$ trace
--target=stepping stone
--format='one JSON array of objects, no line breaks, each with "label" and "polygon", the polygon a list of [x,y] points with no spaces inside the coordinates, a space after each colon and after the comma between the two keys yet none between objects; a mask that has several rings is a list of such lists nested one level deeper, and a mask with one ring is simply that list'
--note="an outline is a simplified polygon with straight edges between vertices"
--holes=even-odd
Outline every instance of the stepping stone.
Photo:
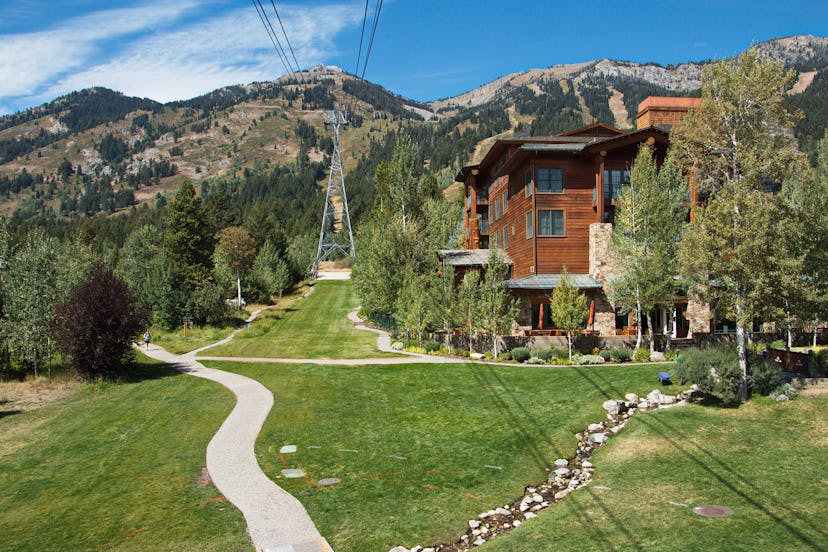
[{"label": "stepping stone", "polygon": [[281,447],[279,451],[280,454],[285,454],[294,453],[298,450],[296,445],[286,445],[282,447]]},{"label": "stepping stone", "polygon": [[284,469],[280,471],[285,478],[301,478],[305,476],[305,472],[301,470],[297,469]]},{"label": "stepping stone", "polygon": [[341,482],[341,479],[337,478],[325,478],[318,481],[318,484],[324,486],[333,485],[337,484]]}]

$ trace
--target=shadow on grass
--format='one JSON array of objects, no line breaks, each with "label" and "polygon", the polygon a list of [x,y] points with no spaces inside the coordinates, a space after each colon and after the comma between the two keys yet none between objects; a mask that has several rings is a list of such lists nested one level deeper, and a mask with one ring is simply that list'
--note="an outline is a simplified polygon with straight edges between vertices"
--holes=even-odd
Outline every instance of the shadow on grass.
[{"label": "shadow on grass", "polygon": [[532,430],[539,435],[549,448],[553,448],[558,458],[565,457],[563,452],[554,448],[554,443],[544,427],[536,419],[519,399],[519,394],[511,390],[495,368],[489,365],[483,365],[478,368],[474,366],[471,371],[480,389],[484,391],[494,402],[498,410],[509,425],[517,434],[524,447],[530,451],[535,463],[541,470],[548,469],[553,459],[543,450],[538,446],[532,434]]},{"label": "shadow on grass", "polygon": [[[764,491],[758,483],[742,475],[737,469],[703,446],[690,442],[680,430],[660,417],[647,417],[640,417],[640,422],[669,443],[676,450],[689,459],[712,478],[715,482],[741,498],[789,532],[792,537],[814,550],[824,550],[823,544],[828,540],[828,532],[808,521],[808,512],[799,511]],[[783,512],[793,516],[823,539],[817,542],[787,521],[783,520],[780,514],[772,510],[770,505],[774,505],[774,510]]]},{"label": "shadow on grass", "polygon": [[[823,550],[822,545],[814,540],[770,509],[770,504],[776,504],[776,508],[794,516],[803,524],[822,537],[828,540],[828,532],[808,521],[808,513],[797,510],[765,492],[760,485],[742,475],[738,470],[704,447],[691,442],[678,428],[658,416],[636,416],[638,421],[667,442],[677,451],[689,459],[720,485],[737,495],[791,533],[792,537],[814,550]],[[619,389],[600,372],[592,371],[576,368],[576,372],[609,399],[623,398],[625,392]],[[705,408],[723,408],[720,403],[706,400],[699,404]],[[612,518],[610,512],[594,492],[595,502]],[[614,395],[607,394],[607,389],[611,390]]]},{"label": "shadow on grass", "polygon": [[0,419],[25,412],[24,411],[24,410],[19,409],[15,409],[15,410],[4,411],[0,411]]},{"label": "shadow on grass", "polygon": [[[542,470],[548,470],[554,459],[538,446],[533,436],[533,431],[538,434],[557,458],[570,458],[575,450],[577,443],[573,436],[572,447],[568,453],[556,447],[543,425],[539,423],[519,398],[519,394],[510,389],[494,367],[485,364],[479,368],[473,367],[471,371],[480,389],[486,393],[494,402],[499,412],[518,436],[525,448],[529,450],[537,466]],[[600,543],[602,549],[613,549],[614,544],[606,533],[599,528],[586,522],[591,518],[584,506],[574,503],[574,507],[578,513],[578,519],[585,522],[584,526],[594,540]],[[596,498],[596,502],[611,522],[626,537],[632,549],[642,549],[641,545],[623,523],[612,512]],[[600,391],[605,394],[607,393],[597,382],[584,375],[584,377]]]},{"label": "shadow on grass", "polygon": [[176,366],[147,360],[140,359],[136,358],[127,363],[124,369],[125,371],[111,378],[114,383],[137,383],[180,375],[182,372],[174,367]]}]

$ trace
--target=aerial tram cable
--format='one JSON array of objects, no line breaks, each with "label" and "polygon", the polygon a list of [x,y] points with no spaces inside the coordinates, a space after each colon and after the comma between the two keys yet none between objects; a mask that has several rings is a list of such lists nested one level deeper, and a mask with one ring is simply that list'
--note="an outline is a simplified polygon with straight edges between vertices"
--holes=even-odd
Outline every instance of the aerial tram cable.
[{"label": "aerial tram cable", "polygon": [[362,29],[360,37],[360,42],[356,66],[355,75],[358,77],[361,58],[361,55],[365,33],[365,29],[367,21],[368,10],[369,6],[369,0],[366,0],[365,5],[365,9],[363,19]]},{"label": "aerial tram cable", "polygon": [[289,48],[291,55],[296,66],[296,70],[297,74],[301,75],[301,68],[296,57],[293,49],[277,9],[274,0],[270,0],[283,34],[286,42]]},{"label": "aerial tram cable", "polygon": [[377,6],[375,11],[374,16],[371,34],[367,49],[366,56],[361,77],[364,80],[365,73],[367,69],[368,61],[371,53],[374,40],[382,7],[383,0],[377,0]]},{"label": "aerial tram cable", "polygon": [[251,0],[253,3],[269,37],[286,71],[286,73],[292,77],[296,78],[292,67],[289,60],[285,54],[280,42],[270,21],[269,17],[261,3],[261,0]]}]

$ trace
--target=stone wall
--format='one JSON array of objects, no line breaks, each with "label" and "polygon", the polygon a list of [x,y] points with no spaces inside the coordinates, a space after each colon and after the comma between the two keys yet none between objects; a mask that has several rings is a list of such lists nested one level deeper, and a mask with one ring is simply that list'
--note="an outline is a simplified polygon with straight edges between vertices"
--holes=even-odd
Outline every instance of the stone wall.
[{"label": "stone wall", "polygon": [[688,299],[685,315],[689,323],[689,332],[688,337],[692,337],[698,334],[706,334],[711,332],[710,324],[711,316],[711,312],[708,304],[699,301],[694,299]]},{"label": "stone wall", "polygon": [[[615,273],[615,269],[610,260],[610,244],[613,226],[611,223],[594,223],[590,225],[589,248],[589,274],[603,285],[606,291],[610,279]],[[614,307],[608,300],[605,292],[601,291],[593,298],[596,302],[594,325],[594,330],[599,332],[603,335],[611,335],[615,329],[615,314]]]}]

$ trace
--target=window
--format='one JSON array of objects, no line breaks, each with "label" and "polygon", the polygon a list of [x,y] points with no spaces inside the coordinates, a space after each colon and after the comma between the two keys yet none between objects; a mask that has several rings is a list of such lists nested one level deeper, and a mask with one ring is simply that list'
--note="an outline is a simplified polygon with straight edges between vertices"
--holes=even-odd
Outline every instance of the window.
[{"label": "window", "polygon": [[533,226],[532,213],[531,211],[526,213],[526,235],[527,239],[532,238],[533,234]]},{"label": "window", "polygon": [[508,192],[504,190],[502,197],[502,213],[505,215],[507,212],[507,202]]},{"label": "window", "polygon": [[615,201],[623,185],[628,184],[630,180],[630,171],[626,169],[604,169],[604,194],[606,200]]},{"label": "window", "polygon": [[500,216],[500,199],[496,197],[495,202],[495,220],[499,220]]},{"label": "window", "polygon": [[563,193],[563,170],[560,168],[537,168],[537,189],[539,193]]},{"label": "window", "polygon": [[561,236],[565,235],[564,228],[564,211],[560,210],[538,210],[538,236]]},{"label": "window", "polygon": [[508,248],[508,227],[503,228],[503,241],[502,241],[504,249]]},{"label": "window", "polygon": [[490,203],[488,206],[488,215],[487,213],[488,222],[491,224],[493,221],[493,207]]},{"label": "window", "polygon": [[529,198],[532,194],[532,173],[530,169],[525,175],[525,197]]}]

